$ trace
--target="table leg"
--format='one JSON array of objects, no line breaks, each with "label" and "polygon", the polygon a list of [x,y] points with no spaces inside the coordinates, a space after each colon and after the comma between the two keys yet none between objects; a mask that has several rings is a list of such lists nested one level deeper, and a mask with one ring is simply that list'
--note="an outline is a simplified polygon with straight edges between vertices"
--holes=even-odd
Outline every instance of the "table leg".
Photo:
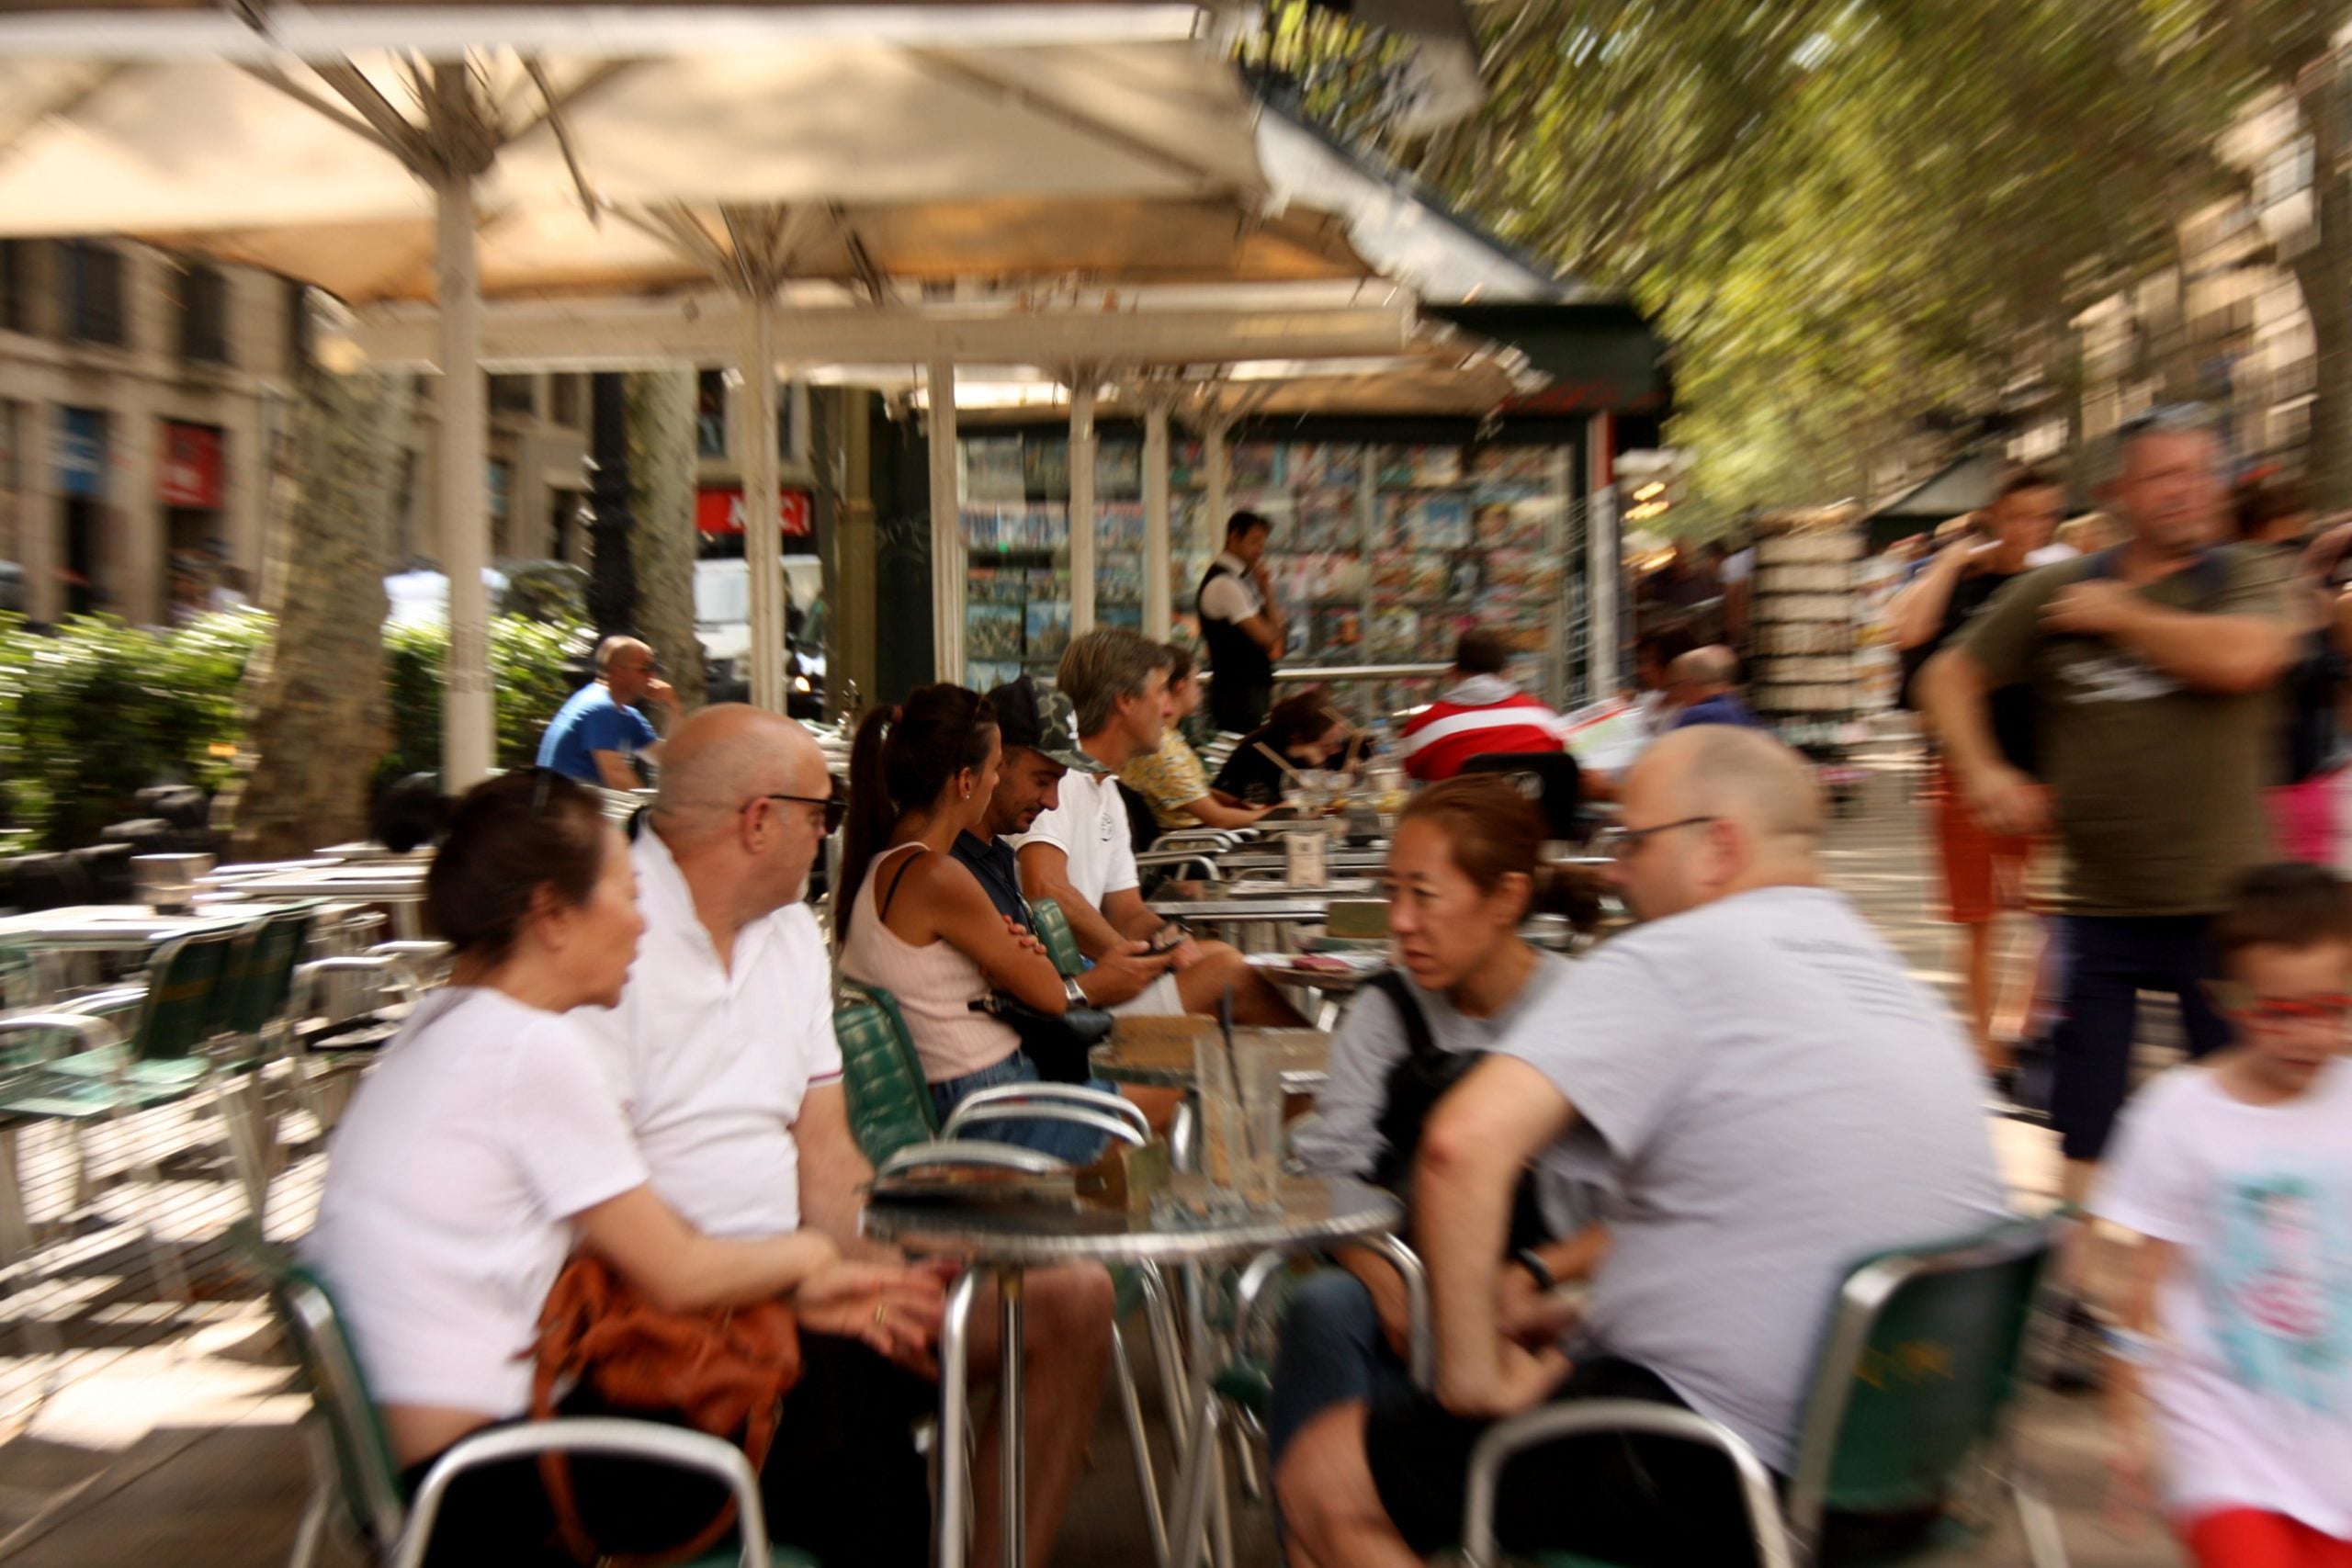
[{"label": "table leg", "polygon": [[1000,1466],[1002,1550],[999,1558],[1002,1568],[1025,1568],[1024,1333],[1024,1273],[1017,1267],[1004,1269],[999,1275],[1001,1371],[999,1394],[1001,1421]]},{"label": "table leg", "polygon": [[1219,1415],[1213,1387],[1205,1378],[1196,1378],[1191,1425],[1192,1439],[1184,1453],[1177,1480],[1179,1498],[1178,1513],[1170,1535],[1170,1568],[1199,1568],[1211,1485],[1216,1468],[1214,1461],[1218,1443]]},{"label": "table leg", "polygon": [[971,1314],[983,1276],[978,1269],[967,1269],[950,1292],[938,1346],[941,1393],[939,1426],[935,1436],[939,1480],[935,1520],[936,1548],[933,1560],[939,1568],[963,1568],[968,1552],[970,1485],[968,1436],[968,1351]]}]

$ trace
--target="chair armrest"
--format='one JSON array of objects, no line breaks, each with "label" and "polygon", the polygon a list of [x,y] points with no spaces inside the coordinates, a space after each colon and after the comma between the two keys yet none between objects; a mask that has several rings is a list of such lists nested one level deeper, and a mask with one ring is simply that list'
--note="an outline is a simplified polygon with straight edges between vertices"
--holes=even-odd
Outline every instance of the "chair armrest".
[{"label": "chair armrest", "polygon": [[1004,1101],[1056,1101],[1078,1105],[1126,1120],[1148,1140],[1150,1125],[1140,1107],[1120,1096],[1086,1086],[1052,1082],[1000,1085],[974,1092],[960,1101],[947,1121],[951,1129],[963,1115],[980,1107]]},{"label": "chair armrest", "polygon": [[969,1128],[987,1124],[1024,1122],[1049,1122],[1088,1128],[1139,1147],[1148,1141],[1147,1134],[1138,1132],[1128,1120],[1101,1111],[1052,1100],[1024,1102],[1002,1102],[975,1107],[960,1104],[941,1131],[944,1139],[960,1139]]},{"label": "chair armrest", "polygon": [[296,968],[289,998],[289,1010],[298,1016],[308,1016],[315,992],[317,976],[336,973],[368,973],[388,977],[390,983],[382,988],[394,992],[393,1000],[413,1002],[421,998],[424,988],[408,962],[398,956],[368,954],[334,956],[304,962]]},{"label": "chair armrest", "polygon": [[1203,873],[1200,880],[1213,882],[1223,880],[1211,852],[1177,849],[1169,851],[1156,849],[1136,854],[1135,860],[1139,870],[1159,869],[1196,865]]},{"label": "chair armrest", "polygon": [[[1407,1289],[1408,1311],[1408,1368],[1415,1385],[1425,1390],[1433,1386],[1435,1350],[1432,1305],[1426,1270],[1415,1251],[1398,1236],[1382,1235],[1346,1244],[1376,1253],[1396,1269]],[[1233,1292],[1233,1319],[1237,1345],[1247,1346],[1259,1329],[1257,1320],[1270,1302],[1265,1290],[1291,1255],[1286,1250],[1272,1249],[1258,1254],[1244,1269]]]},{"label": "chair armrest", "polygon": [[437,1515],[449,1486],[458,1475],[481,1467],[549,1451],[626,1455],[704,1472],[727,1484],[735,1498],[744,1568],[766,1568],[769,1562],[766,1526],[758,1479],[741,1450],[715,1436],[654,1422],[609,1417],[565,1417],[498,1428],[460,1439],[432,1467],[415,1496],[391,1568],[421,1568]]},{"label": "chair armrest", "polygon": [[978,1166],[1016,1170],[1035,1174],[1047,1174],[1069,1168],[1068,1163],[1049,1155],[1007,1144],[980,1141],[940,1140],[908,1145],[887,1157],[877,1168],[876,1176],[887,1176],[926,1166]]},{"label": "chair armrest", "polygon": [[1792,1554],[1770,1473],[1750,1447],[1728,1427],[1691,1411],[1638,1400],[1590,1400],[1551,1404],[1494,1425],[1481,1436],[1472,1452],[1465,1494],[1463,1531],[1464,1557],[1467,1568],[1497,1568],[1494,1520],[1496,1496],[1503,1468],[1512,1457],[1529,1449],[1567,1437],[1597,1433],[1637,1433],[1684,1440],[1716,1449],[1730,1461],[1736,1473],[1760,1568],[1792,1568]]},{"label": "chair armrest", "polygon": [[0,1019],[0,1035],[18,1032],[65,1032],[78,1035],[86,1050],[119,1044],[123,1039],[119,1030],[104,1017],[64,1010],[16,1014]]},{"label": "chair armrest", "polygon": [[143,984],[119,986],[82,993],[54,1003],[54,1011],[91,1015],[108,1015],[135,1009],[146,1002],[148,992]]}]

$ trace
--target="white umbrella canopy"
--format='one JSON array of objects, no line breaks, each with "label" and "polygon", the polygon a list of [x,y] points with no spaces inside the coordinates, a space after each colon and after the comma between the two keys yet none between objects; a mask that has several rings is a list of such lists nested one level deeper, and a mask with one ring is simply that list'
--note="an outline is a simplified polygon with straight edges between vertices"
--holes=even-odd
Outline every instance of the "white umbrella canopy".
[{"label": "white umbrella canopy", "polygon": [[[658,289],[715,276],[753,301],[741,360],[775,363],[764,308],[788,276],[853,277],[879,299],[890,277],[1006,276],[1149,256],[1163,275],[1346,276],[1362,271],[1328,225],[1288,216],[1260,232],[1252,109],[1232,69],[1195,39],[1092,42],[1073,18],[1166,6],[1046,6],[1069,41],[960,47],[956,29],[991,14],[1037,9],[968,5],[889,8],[902,37],[798,37],[789,43],[646,57],[486,46],[447,60],[384,51],[302,59],[240,39],[231,58],[176,58],[134,6],[70,11],[86,38],[83,54],[7,54],[22,38],[0,25],[0,234],[128,233],[263,265],[358,300],[441,299],[446,396],[440,506],[455,596],[444,773],[458,786],[488,769],[492,716],[478,570],[487,543],[477,355],[481,294]],[[746,487],[754,508],[774,490],[774,456],[756,442]],[[752,428],[773,423],[773,381],[751,377]],[[1148,243],[1172,230],[1158,204],[1174,204],[1193,249]],[[218,46],[218,16],[166,11]],[[930,30],[907,32],[909,13],[932,17]]]}]

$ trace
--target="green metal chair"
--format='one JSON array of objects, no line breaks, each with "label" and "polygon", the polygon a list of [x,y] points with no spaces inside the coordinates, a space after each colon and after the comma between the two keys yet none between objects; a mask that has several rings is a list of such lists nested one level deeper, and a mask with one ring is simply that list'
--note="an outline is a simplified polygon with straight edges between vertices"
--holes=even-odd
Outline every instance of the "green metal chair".
[{"label": "green metal chair", "polygon": [[1030,907],[1035,933],[1060,973],[1068,978],[1085,973],[1086,962],[1067,917],[1057,900],[1046,898],[1031,901]]},{"label": "green metal chair", "polygon": [[[0,1060],[16,1059],[0,1076],[0,1212],[22,1214],[16,1135],[26,1126],[48,1122],[73,1127],[77,1142],[88,1126],[192,1098],[209,1087],[214,1064],[204,1049],[211,1038],[212,1009],[241,928],[225,926],[187,933],[158,945],[147,963],[144,986],[81,998],[54,1010],[0,1018]],[[161,1241],[151,1211],[146,1237],[158,1289],[185,1299],[187,1286],[177,1258]],[[153,1208],[160,1194],[159,1157],[146,1140],[133,1138],[133,1164]],[[74,1208],[86,1208],[91,1196],[85,1158],[78,1160]],[[129,1005],[133,1021],[127,1035],[100,1012],[103,1009]],[[84,1048],[61,1055],[59,1046],[68,1037]]]},{"label": "green metal chair", "polygon": [[[1689,1439],[1724,1451],[1736,1473],[1764,1568],[1804,1568],[1838,1561],[1903,1562],[1947,1546],[1962,1523],[1951,1506],[1984,1479],[2006,1488],[2018,1513],[2034,1568],[2063,1568],[2067,1560],[2054,1518],[2013,1455],[2002,1421],[2025,1377],[2035,1305],[2068,1217],[2010,1221],[1956,1243],[1885,1253],[1865,1260],[1849,1273],[1832,1311],[1804,1413],[1793,1469],[1783,1496],[1754,1451],[1726,1427],[1690,1412],[1624,1400],[1560,1404],[1498,1424],[1481,1438],[1473,1454],[1465,1504],[1464,1556],[1470,1568],[1490,1568],[1498,1560],[1493,1531],[1496,1494],[1505,1464],[1525,1450],[1578,1433],[1645,1431]],[[1940,1515],[1928,1538],[1895,1548],[1845,1553],[1826,1524],[1834,1517],[1932,1513]],[[1546,1568],[1609,1568],[1577,1555],[1538,1553]]]},{"label": "green metal chair", "polygon": [[692,1568],[764,1564],[771,1568],[816,1568],[813,1556],[768,1542],[759,1482],[741,1450],[711,1435],[655,1422],[613,1418],[560,1418],[485,1431],[462,1439],[438,1460],[412,1497],[404,1494],[400,1472],[351,1341],[325,1281],[285,1249],[261,1240],[249,1224],[233,1232],[238,1251],[266,1282],[275,1317],[294,1353],[313,1404],[310,1425],[314,1488],[298,1529],[288,1568],[311,1568],[329,1523],[342,1522],[371,1562],[404,1568],[421,1565],[449,1483],[466,1471],[550,1450],[625,1455],[707,1472],[730,1488],[738,1504],[738,1546],[700,1559]]}]

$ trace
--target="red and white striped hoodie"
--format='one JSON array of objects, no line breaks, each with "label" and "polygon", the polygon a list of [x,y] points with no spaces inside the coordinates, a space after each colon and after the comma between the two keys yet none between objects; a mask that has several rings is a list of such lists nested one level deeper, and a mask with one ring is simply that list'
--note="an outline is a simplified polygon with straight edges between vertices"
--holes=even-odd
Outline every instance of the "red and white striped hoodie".
[{"label": "red and white striped hoodie", "polygon": [[1408,721],[1400,736],[1400,751],[1407,773],[1415,779],[1430,782],[1454,777],[1473,757],[1496,753],[1558,752],[1565,750],[1566,720],[1541,701],[1521,692],[1500,675],[1477,675],[1464,679]]}]

